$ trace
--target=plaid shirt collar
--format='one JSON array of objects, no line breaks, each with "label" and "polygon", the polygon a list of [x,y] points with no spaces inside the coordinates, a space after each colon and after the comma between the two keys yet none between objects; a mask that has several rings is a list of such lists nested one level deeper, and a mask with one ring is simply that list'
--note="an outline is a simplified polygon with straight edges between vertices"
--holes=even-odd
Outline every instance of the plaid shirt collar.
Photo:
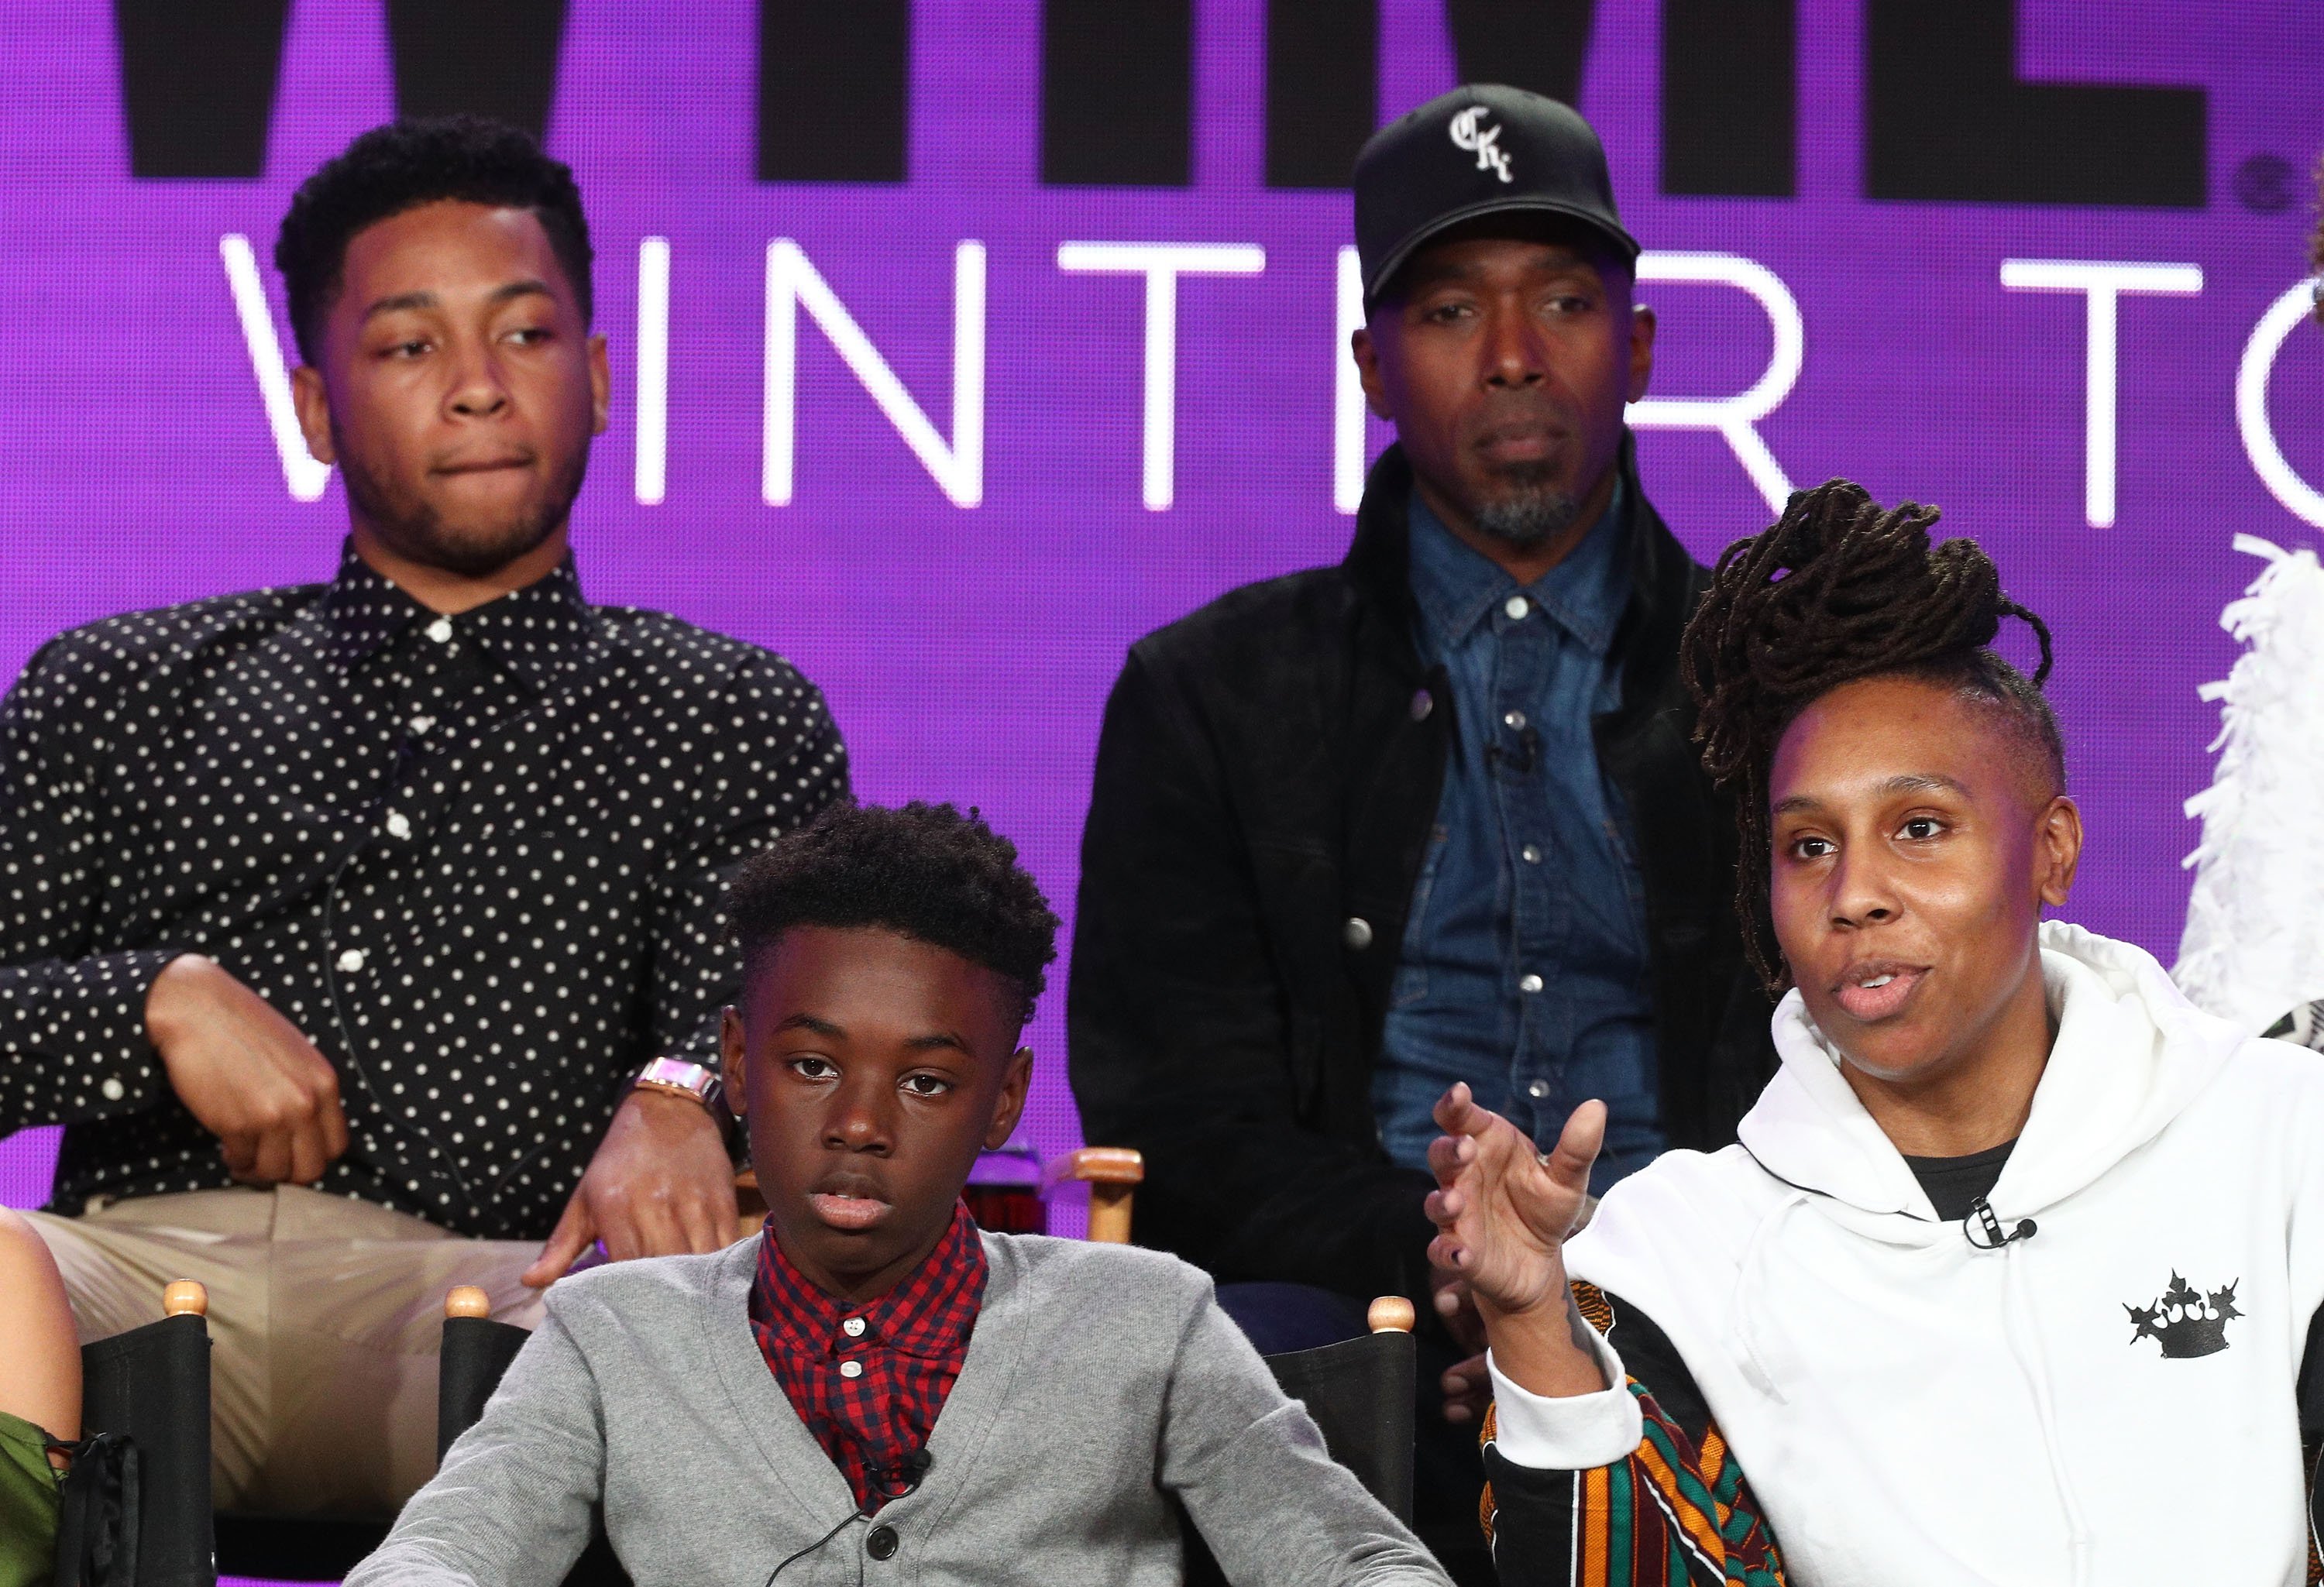
[{"label": "plaid shirt collar", "polygon": [[[868,1303],[850,1303],[830,1296],[801,1274],[782,1251],[770,1222],[762,1235],[752,1309],[753,1320],[761,1324],[762,1348],[816,1361],[874,1344],[930,1361],[964,1355],[981,1307],[988,1266],[978,1229],[964,1204],[956,1203],[951,1225],[928,1257],[886,1294]],[[852,1334],[845,1328],[850,1319],[861,1319],[863,1329]]]}]

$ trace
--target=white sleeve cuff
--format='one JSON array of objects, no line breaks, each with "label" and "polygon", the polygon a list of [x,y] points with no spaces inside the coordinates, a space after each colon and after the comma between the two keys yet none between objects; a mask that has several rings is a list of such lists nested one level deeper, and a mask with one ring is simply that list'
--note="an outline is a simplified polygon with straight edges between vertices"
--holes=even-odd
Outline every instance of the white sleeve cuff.
[{"label": "white sleeve cuff", "polygon": [[1637,1398],[1628,1389],[1624,1368],[1609,1343],[1593,1329],[1589,1331],[1597,1361],[1610,1387],[1591,1394],[1556,1398],[1544,1397],[1520,1387],[1503,1375],[1489,1352],[1488,1361],[1495,1403],[1495,1444],[1502,1457],[1518,1465],[1535,1469],[1574,1471],[1612,1464],[1628,1458],[1643,1437],[1643,1420]]}]

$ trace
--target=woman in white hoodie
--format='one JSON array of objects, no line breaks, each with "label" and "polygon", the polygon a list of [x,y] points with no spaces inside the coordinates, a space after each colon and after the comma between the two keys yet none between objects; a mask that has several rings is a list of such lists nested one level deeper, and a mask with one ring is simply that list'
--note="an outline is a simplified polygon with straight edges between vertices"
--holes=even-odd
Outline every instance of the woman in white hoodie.
[{"label": "woman in white hoodie", "polygon": [[1798,1582],[1818,1587],[1983,1583],[2295,1583],[2309,1580],[2308,1477],[2320,1426],[2310,1333],[2324,1296],[2324,1065],[2292,1045],[2251,1038],[2191,1007],[2141,950],[2040,918],[2066,900],[2082,841],[2054,722],[2037,688],[1988,649],[2004,614],[2037,620],[2003,598],[1990,561],[1967,540],[1929,547],[1930,510],[1888,512],[1842,481],[1795,496],[1777,526],[1728,550],[1686,641],[1709,767],[1736,788],[1748,866],[1739,900],[1770,977],[1782,1067],[1725,1150],[1671,1153],[1615,1188],[1570,1242],[1604,1115],[1585,1103],[1549,1157],[1457,1087],[1438,1105],[1436,1259],[1466,1273],[1492,1342],[1488,1514],[1505,1583]]}]

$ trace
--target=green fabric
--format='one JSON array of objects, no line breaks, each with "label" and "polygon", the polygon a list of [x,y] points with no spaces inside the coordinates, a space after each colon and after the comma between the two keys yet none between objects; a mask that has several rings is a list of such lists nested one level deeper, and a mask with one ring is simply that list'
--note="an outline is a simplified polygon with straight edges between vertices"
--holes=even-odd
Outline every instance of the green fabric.
[{"label": "green fabric", "polygon": [[48,1437],[37,1426],[0,1412],[0,1587],[48,1587],[53,1579],[55,1545],[60,1503],[60,1477],[47,1458]]}]

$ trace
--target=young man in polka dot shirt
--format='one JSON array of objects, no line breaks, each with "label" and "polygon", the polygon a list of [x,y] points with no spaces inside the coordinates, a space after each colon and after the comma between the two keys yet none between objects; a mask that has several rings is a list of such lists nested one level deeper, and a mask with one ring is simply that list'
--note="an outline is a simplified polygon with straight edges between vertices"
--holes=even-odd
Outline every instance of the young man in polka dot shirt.
[{"label": "young man in polka dot shirt", "polygon": [[462,120],[374,131],[301,187],[276,248],[301,358],[293,390],[309,447],[345,478],[352,530],[335,579],[117,617],[58,638],[36,656],[0,711],[0,1130],[66,1125],[54,1199],[29,1220],[53,1253],[84,1339],[147,1321],[164,1279],[201,1278],[212,1290],[217,1496],[223,1509],[279,1514],[389,1514],[432,1468],[436,1308],[452,1282],[484,1284],[506,1316],[537,1315],[539,1291],[598,1242],[613,1259],[719,1249],[736,1224],[728,1120],[716,1093],[718,1016],[740,973],[719,915],[724,884],[747,856],[845,793],[844,752],[817,691],[779,658],[656,614],[586,604],[567,551],[567,519],[609,401],[606,344],[590,332],[589,241],[572,174],[511,128]]}]

